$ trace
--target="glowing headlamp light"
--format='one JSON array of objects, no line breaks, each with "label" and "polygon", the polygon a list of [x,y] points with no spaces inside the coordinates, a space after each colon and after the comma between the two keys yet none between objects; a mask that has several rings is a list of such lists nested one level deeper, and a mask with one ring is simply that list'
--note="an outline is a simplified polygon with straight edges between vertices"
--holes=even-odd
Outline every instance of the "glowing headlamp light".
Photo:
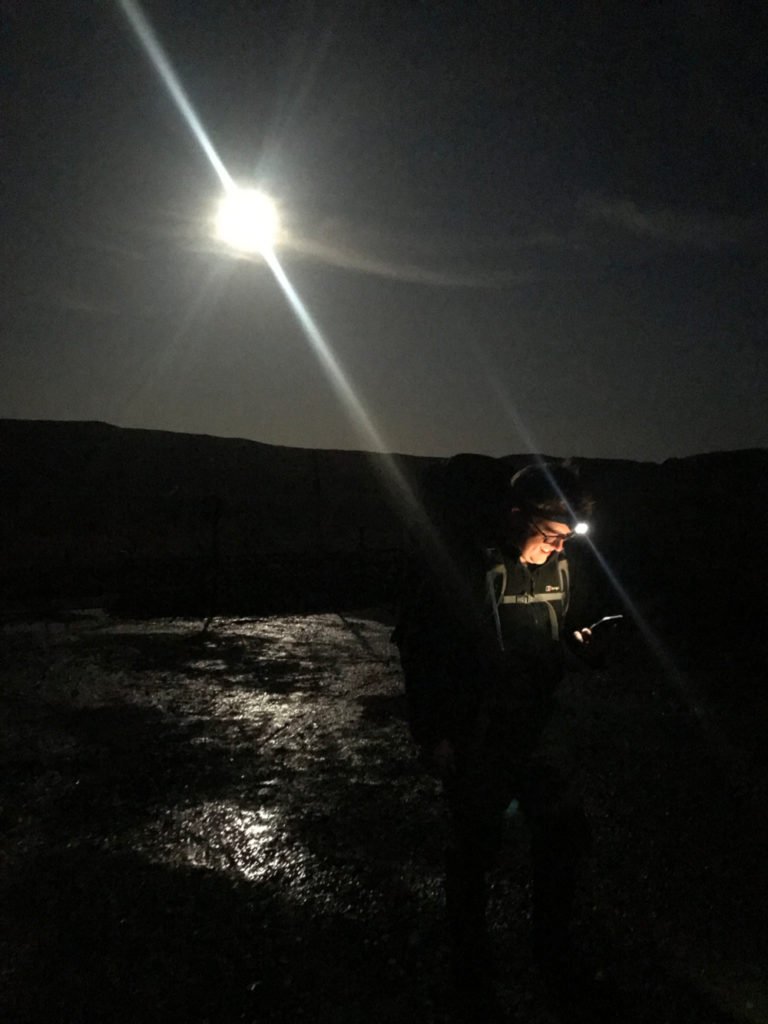
[{"label": "glowing headlamp light", "polygon": [[527,507],[529,514],[543,520],[561,523],[570,527],[572,531],[572,535],[577,535],[582,536],[587,534],[590,528],[588,522],[576,520],[574,515],[567,512],[562,514],[556,512],[548,511],[531,505]]}]

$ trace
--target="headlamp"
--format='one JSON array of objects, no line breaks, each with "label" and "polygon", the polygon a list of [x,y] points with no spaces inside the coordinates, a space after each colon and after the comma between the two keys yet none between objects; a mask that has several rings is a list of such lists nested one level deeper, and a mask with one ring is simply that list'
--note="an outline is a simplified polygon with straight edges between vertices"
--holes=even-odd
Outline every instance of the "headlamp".
[{"label": "headlamp", "polygon": [[589,526],[588,522],[576,520],[574,515],[567,511],[561,513],[538,508],[536,506],[528,505],[527,510],[528,514],[546,521],[561,523],[570,527],[575,535],[583,536],[589,532]]}]

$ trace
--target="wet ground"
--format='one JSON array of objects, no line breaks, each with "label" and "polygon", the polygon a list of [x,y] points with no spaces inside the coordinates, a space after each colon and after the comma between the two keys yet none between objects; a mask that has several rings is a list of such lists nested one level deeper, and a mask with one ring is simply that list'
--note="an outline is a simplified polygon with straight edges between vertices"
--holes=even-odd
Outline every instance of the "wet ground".
[{"label": "wet ground", "polygon": [[[204,633],[200,621],[117,622],[87,615],[66,623],[5,624],[2,635],[0,938],[0,1016],[7,1022],[423,1022],[454,1020],[448,984],[440,875],[447,826],[434,781],[422,772],[407,735],[399,669],[386,621],[371,613],[215,620]],[[577,937],[585,956],[623,996],[622,1021],[661,1024],[768,1022],[768,972],[766,775],[691,710],[648,659],[629,645],[609,670],[566,680],[549,742],[580,789],[596,838],[579,890]],[[509,1021],[553,1024],[558,1018],[528,950],[529,870],[525,828],[513,825],[494,881],[491,917],[501,999]]]}]

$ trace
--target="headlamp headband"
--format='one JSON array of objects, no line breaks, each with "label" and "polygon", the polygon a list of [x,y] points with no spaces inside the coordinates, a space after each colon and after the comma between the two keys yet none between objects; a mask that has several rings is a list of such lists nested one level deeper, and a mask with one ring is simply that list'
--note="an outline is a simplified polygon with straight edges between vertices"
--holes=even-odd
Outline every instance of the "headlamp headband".
[{"label": "headlamp headband", "polygon": [[523,509],[529,516],[567,525],[573,528],[577,518],[567,510],[561,512],[545,510],[532,505],[524,504]]},{"label": "headlamp headband", "polygon": [[589,532],[589,524],[577,518],[574,514],[567,510],[563,512],[553,512],[531,505],[523,503],[522,508],[527,515],[532,518],[539,518],[546,521],[558,523],[569,526],[574,535],[583,535]]}]

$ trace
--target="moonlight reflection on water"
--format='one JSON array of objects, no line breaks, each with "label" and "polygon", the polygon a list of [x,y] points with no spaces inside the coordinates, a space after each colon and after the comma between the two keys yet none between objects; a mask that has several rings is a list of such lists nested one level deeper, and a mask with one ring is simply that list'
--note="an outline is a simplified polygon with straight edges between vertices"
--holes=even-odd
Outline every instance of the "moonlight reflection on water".
[{"label": "moonlight reflection on water", "polygon": [[[53,1004],[63,1019],[115,1019],[179,1021],[230,1020],[373,1022],[450,1022],[442,970],[446,955],[441,876],[446,830],[435,782],[422,772],[406,731],[400,673],[386,623],[366,615],[325,615],[219,620],[204,633],[198,621],[111,622],[104,619],[5,627],[2,659],[5,705],[0,721],[5,781],[1,937],[7,968],[0,1004],[3,1019],[47,1023]],[[579,900],[578,939],[588,953],[601,957],[638,1008],[623,1024],[654,1020],[662,1024],[768,1023],[768,938],[763,917],[766,779],[720,757],[694,714],[682,710],[659,683],[658,670],[631,648],[607,671],[565,682],[551,742],[567,762],[594,826],[595,845]],[[529,866],[523,828],[512,830],[492,887],[489,917],[503,997],[525,1024],[551,1024],[528,947]]]}]

